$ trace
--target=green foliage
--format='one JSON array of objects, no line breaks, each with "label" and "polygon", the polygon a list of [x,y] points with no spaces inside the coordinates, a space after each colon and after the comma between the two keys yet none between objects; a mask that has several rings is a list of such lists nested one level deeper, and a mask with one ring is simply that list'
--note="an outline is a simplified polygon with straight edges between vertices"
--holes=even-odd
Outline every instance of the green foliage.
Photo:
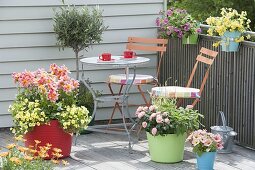
[{"label": "green foliage", "polygon": [[155,100],[154,99],[154,104],[158,109],[156,110],[163,112],[168,112],[171,124],[171,126],[170,126],[176,134],[182,134],[190,130],[194,130],[198,129],[201,124],[199,120],[200,117],[203,118],[203,115],[201,114],[196,110],[191,109],[182,107],[176,108],[176,99],[159,98]]},{"label": "green foliage", "polygon": [[[202,143],[197,144],[196,146],[194,146],[192,151],[198,155],[199,156],[200,156],[204,153],[208,151],[205,150],[209,147],[204,146]],[[217,150],[217,149],[216,145],[212,145],[211,147],[211,151],[209,152],[216,152]]]},{"label": "green foliage", "polygon": [[60,11],[56,11],[53,19],[55,23],[54,24],[54,30],[57,36],[57,44],[63,49],[67,47],[72,48],[75,53],[76,61],[76,79],[79,79],[79,52],[84,49],[87,50],[89,46],[95,43],[99,43],[102,39],[102,34],[107,28],[103,23],[102,12],[94,8],[91,10],[86,6],[82,7],[81,9],[74,6],[66,6],[60,8]]},{"label": "green foliage", "polygon": [[221,8],[233,8],[239,11],[247,11],[248,15],[248,18],[252,21],[251,25],[251,29],[254,30],[255,22],[254,23],[255,13],[255,1],[251,0],[201,0],[177,0],[169,3],[170,6],[175,6],[177,7],[186,9],[194,18],[202,22],[204,22],[208,17],[213,16],[219,16]]},{"label": "green foliage", "polygon": [[77,105],[80,106],[85,106],[88,110],[90,114],[89,115],[91,116],[93,112],[94,106],[94,100],[92,95],[88,89],[86,87],[84,83],[80,81],[79,92],[77,98]]},{"label": "green foliage", "polygon": [[107,28],[103,25],[102,12],[94,8],[90,11],[86,6],[79,9],[74,6],[68,6],[66,7],[61,7],[60,10],[55,13],[54,20],[55,24],[54,25],[54,30],[57,35],[57,44],[63,48],[67,47],[71,47],[76,52],[88,48],[91,44],[95,43],[99,43],[102,39],[101,35]]},{"label": "green foliage", "polygon": [[140,122],[145,130],[153,135],[177,134],[177,135],[186,133],[193,130],[198,129],[200,124],[199,118],[204,116],[197,112],[198,111],[187,108],[176,108],[176,99],[158,98],[153,100],[154,105],[153,105],[148,108],[149,107],[143,107],[141,106],[137,109],[136,114],[139,119]]}]

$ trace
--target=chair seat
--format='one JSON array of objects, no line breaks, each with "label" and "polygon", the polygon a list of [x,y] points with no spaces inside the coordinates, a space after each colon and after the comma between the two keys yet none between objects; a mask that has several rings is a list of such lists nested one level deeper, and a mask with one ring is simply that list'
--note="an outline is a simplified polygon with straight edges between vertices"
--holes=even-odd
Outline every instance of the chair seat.
[{"label": "chair seat", "polygon": [[[145,84],[152,83],[154,81],[154,77],[150,75],[146,75],[136,74],[136,76],[133,84]],[[110,75],[109,78],[109,82],[112,83],[120,84],[125,85],[127,84],[126,79],[126,74],[118,74],[114,75]],[[129,75],[128,83],[130,84],[131,83],[133,78],[133,74],[129,74]]]},{"label": "chair seat", "polygon": [[163,87],[156,87],[152,88],[151,93],[152,96],[155,97],[159,97],[176,98],[200,98],[200,93],[199,95],[200,90],[195,88],[191,88],[175,86],[165,86]]}]

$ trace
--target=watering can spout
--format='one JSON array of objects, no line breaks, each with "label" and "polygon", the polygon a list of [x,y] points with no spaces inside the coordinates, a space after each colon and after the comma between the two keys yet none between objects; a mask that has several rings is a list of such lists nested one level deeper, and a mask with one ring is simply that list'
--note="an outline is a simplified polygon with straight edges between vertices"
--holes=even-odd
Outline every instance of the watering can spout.
[{"label": "watering can spout", "polygon": [[231,131],[227,134],[230,136],[234,136],[233,137],[237,135],[237,132],[233,131]]}]

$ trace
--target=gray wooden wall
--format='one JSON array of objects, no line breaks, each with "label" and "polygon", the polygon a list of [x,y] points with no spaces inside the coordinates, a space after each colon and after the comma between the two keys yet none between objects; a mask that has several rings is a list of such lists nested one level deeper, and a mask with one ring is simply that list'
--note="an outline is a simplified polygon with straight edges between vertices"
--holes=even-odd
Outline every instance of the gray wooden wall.
[{"label": "gray wooden wall", "polygon": [[[51,63],[64,64],[73,72],[75,68],[74,54],[70,48],[60,52],[56,44],[56,39],[53,30],[53,24],[52,17],[54,13],[53,9],[61,5],[61,0],[1,0],[0,3],[0,127],[6,127],[12,124],[10,113],[7,111],[9,106],[15,98],[16,91],[16,87],[11,78],[12,72],[19,72],[25,70],[34,70],[38,68],[43,68],[47,69]],[[157,30],[155,26],[155,20],[160,10],[164,9],[163,0],[72,0],[67,1],[67,3],[78,6],[85,5],[92,6],[99,5],[103,12],[105,24],[109,26],[108,30],[103,33],[103,41],[99,44],[94,45],[88,52],[84,52],[84,56],[88,57],[93,56],[97,56],[101,53],[105,52],[109,52],[116,55],[120,55],[124,51],[126,42],[128,36],[157,37]],[[103,82],[106,80],[109,74],[118,73],[121,71],[115,69],[91,67],[85,67],[87,76],[93,83],[94,88],[108,94],[109,91]],[[156,58],[156,54],[152,53],[143,53],[139,55],[145,55],[151,58],[151,63],[141,66],[137,72],[155,75]],[[112,110],[111,104],[106,104],[101,106],[97,119],[106,119]],[[134,89],[132,91],[131,101],[136,103],[142,101]],[[72,73],[73,78],[76,74]]]}]

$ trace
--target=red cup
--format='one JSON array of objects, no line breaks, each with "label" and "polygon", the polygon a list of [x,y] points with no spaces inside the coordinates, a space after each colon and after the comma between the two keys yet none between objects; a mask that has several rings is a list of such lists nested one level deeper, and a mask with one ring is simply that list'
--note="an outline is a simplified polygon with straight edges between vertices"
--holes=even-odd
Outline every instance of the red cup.
[{"label": "red cup", "polygon": [[99,59],[103,61],[110,61],[111,59],[111,53],[103,53],[100,57],[99,55]]},{"label": "red cup", "polygon": [[136,53],[132,51],[128,50],[126,51],[124,51],[124,58],[131,58],[135,57]]}]

